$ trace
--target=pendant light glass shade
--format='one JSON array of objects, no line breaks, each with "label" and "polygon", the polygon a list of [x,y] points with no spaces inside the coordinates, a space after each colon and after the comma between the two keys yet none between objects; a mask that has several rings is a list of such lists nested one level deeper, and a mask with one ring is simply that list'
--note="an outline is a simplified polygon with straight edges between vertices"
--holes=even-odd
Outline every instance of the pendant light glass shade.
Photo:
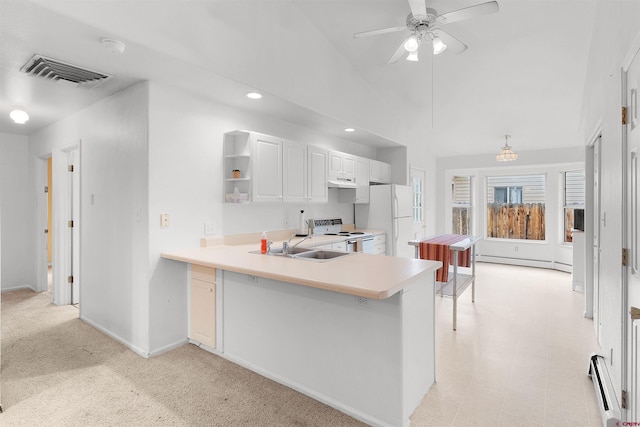
[{"label": "pendant light glass shade", "polygon": [[419,42],[417,36],[415,35],[411,35],[404,43],[404,49],[409,52],[413,52],[417,50],[419,46]]},{"label": "pendant light glass shade", "polygon": [[517,160],[518,158],[518,154],[513,151],[512,152],[511,146],[508,145],[508,141],[509,135],[505,135],[505,144],[501,151],[496,156],[496,161],[502,161],[500,162]]},{"label": "pendant light glass shade", "polygon": [[409,53],[406,59],[406,60],[411,61],[415,61],[413,62],[419,61],[418,54],[418,50],[416,50],[414,51]]},{"label": "pendant light glass shade", "polygon": [[445,51],[447,47],[447,46],[438,36],[434,37],[432,41],[433,45],[433,53],[437,55]]}]

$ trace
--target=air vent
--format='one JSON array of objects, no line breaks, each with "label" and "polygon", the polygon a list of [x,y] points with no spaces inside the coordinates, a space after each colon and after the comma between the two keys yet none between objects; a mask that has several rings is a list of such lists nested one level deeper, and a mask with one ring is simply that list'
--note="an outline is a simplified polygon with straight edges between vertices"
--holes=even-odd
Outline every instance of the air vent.
[{"label": "air vent", "polygon": [[35,55],[19,70],[28,74],[56,81],[65,81],[77,84],[78,87],[88,88],[92,88],[100,84],[112,76],[91,70],[40,55]]}]

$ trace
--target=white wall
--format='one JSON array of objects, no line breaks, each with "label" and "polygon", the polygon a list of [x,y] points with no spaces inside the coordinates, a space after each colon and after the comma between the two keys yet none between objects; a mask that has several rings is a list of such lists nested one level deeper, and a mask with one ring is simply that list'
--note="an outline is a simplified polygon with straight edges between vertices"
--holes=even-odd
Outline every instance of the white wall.
[{"label": "white wall", "polygon": [[0,133],[0,236],[1,256],[0,267],[2,278],[1,287],[3,291],[23,287],[35,288],[35,275],[32,269],[36,259],[31,256],[34,248],[34,242],[31,238],[29,219],[33,218],[33,213],[29,207],[29,198],[28,137],[4,133]]},{"label": "white wall", "polygon": [[623,246],[622,229],[623,174],[622,151],[622,128],[620,120],[621,98],[621,70],[623,62],[635,39],[640,33],[640,1],[614,1],[598,0],[596,8],[596,19],[593,30],[590,53],[586,77],[585,94],[583,113],[584,121],[584,140],[587,144],[596,132],[602,132],[601,180],[602,196],[601,215],[606,214],[607,221],[601,232],[601,259],[600,282],[603,287],[601,295],[600,320],[602,324],[600,343],[618,393],[622,386],[621,317],[622,285],[621,250]]},{"label": "white wall", "polygon": [[[147,213],[148,181],[147,129],[148,87],[146,83],[139,83],[33,134],[30,138],[29,171],[37,171],[40,158],[62,147],[81,140],[81,219],[79,228],[81,236],[80,276],[81,280],[80,303],[80,317],[142,354],[148,352],[148,217]],[[32,173],[32,189],[30,203],[34,211],[39,195],[36,173]]]},{"label": "white wall", "polygon": [[[518,264],[530,265],[568,270],[568,266],[572,265],[572,247],[563,243],[562,185],[561,172],[568,170],[576,170],[584,167],[584,149],[581,147],[521,152],[518,161],[501,164],[495,161],[495,155],[462,156],[437,159],[438,176],[437,197],[438,202],[437,229],[439,233],[451,233],[451,195],[449,190],[452,177],[457,175],[466,176],[473,176],[473,184],[474,234],[485,238],[478,245],[479,259]],[[546,242],[531,242],[520,240],[486,239],[486,177],[506,174],[546,174]]]}]

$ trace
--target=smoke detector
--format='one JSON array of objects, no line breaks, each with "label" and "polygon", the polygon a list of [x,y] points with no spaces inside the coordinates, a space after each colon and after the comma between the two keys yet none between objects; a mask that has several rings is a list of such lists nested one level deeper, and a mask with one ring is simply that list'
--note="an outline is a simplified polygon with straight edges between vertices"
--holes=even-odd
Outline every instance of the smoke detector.
[{"label": "smoke detector", "polygon": [[117,40],[107,38],[103,38],[101,41],[103,48],[115,54],[121,54],[123,53],[125,49],[125,45],[124,43]]}]

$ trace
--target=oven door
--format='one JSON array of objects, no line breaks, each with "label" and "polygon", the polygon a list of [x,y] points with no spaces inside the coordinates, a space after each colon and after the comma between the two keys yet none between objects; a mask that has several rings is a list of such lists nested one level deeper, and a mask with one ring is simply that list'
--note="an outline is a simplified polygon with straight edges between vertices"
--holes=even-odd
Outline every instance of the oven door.
[{"label": "oven door", "polygon": [[374,248],[374,241],[373,237],[369,237],[361,239],[362,243],[361,245],[362,249],[361,252],[365,253],[369,253],[371,254],[375,253]]}]

